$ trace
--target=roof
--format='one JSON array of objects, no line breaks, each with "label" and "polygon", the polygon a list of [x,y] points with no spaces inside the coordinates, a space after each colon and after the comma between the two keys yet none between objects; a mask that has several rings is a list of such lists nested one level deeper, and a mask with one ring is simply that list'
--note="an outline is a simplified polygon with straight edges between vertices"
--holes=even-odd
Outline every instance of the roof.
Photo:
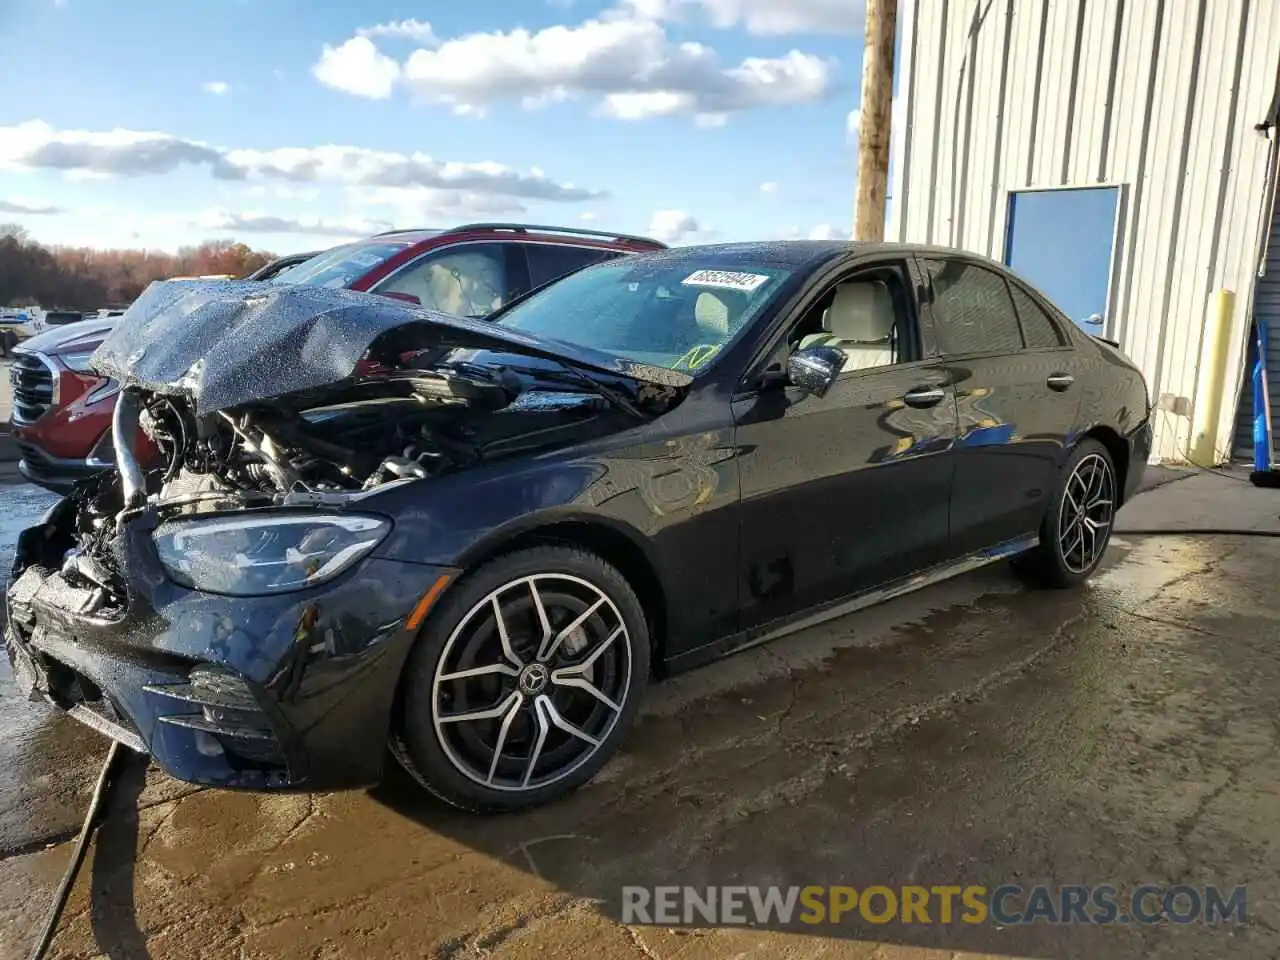
[{"label": "roof", "polygon": [[641,258],[710,263],[726,266],[776,266],[786,268],[814,267],[842,255],[882,253],[926,257],[961,257],[989,262],[1003,269],[1007,267],[979,253],[942,246],[891,242],[864,242],[817,240],[769,240],[684,246],[634,255]]},{"label": "roof", "polygon": [[377,234],[372,239],[408,239],[415,243],[444,235],[484,232],[509,234],[513,236],[550,236],[578,241],[588,245],[618,245],[641,246],[647,248],[664,248],[665,244],[653,239],[612,231],[538,224],[505,222],[478,222],[457,225],[444,229],[396,229]]},{"label": "roof", "polygon": [[657,259],[670,261],[709,262],[725,266],[744,265],[766,265],[793,268],[816,265],[842,254],[852,252],[854,245],[846,242],[797,240],[793,241],[768,241],[710,244],[678,247],[635,255],[648,259]]},{"label": "roof", "polygon": [[385,242],[389,240],[403,241],[407,244],[417,243],[438,236],[446,231],[433,228],[410,228],[412,229],[393,230],[372,235],[356,242],[367,242],[380,241]]}]

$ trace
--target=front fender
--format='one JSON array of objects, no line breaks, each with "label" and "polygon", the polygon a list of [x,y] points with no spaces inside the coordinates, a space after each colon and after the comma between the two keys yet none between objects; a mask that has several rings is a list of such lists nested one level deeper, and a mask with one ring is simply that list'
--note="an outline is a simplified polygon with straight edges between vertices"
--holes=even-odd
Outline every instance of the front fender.
[{"label": "front fender", "polygon": [[603,465],[563,463],[539,469],[503,472],[484,477],[473,472],[426,479],[367,498],[361,503],[362,508],[395,518],[393,530],[375,552],[376,556],[405,562],[463,567],[495,538],[516,533],[547,521],[539,518],[581,516],[590,511],[587,493],[607,470]]},{"label": "front fender", "polygon": [[620,449],[535,458],[517,464],[511,460],[395,486],[362,499],[359,507],[394,518],[395,527],[374,555],[389,560],[466,569],[519,535],[553,524],[587,523],[621,534],[642,551],[664,594],[669,632],[680,643],[694,643],[734,630],[737,622],[738,480],[732,429],[654,438]]}]

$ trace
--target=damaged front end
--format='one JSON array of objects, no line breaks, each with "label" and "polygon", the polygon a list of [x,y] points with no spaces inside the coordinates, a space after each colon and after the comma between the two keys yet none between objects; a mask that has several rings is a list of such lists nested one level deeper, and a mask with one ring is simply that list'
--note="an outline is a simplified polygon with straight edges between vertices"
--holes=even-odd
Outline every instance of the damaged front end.
[{"label": "damaged front end", "polygon": [[422,484],[425,497],[434,478],[574,445],[636,425],[679,402],[688,378],[366,295],[301,287],[263,291],[261,285],[170,283],[150,287],[95,355],[94,365],[123,384],[113,426],[118,469],[83,482],[19,540],[8,601],[7,645],[22,685],[135,749],[146,749],[179,778],[226,786],[311,788],[318,754],[325,754],[326,788],[376,781],[386,732],[363,718],[389,715],[398,671],[412,639],[404,622],[426,589],[454,570],[378,556],[375,549],[395,522],[368,505],[393,485]]},{"label": "damaged front end", "polygon": [[74,515],[59,539],[58,568],[72,581],[95,588],[89,612],[111,615],[128,604],[119,551],[112,548],[121,524],[147,510],[160,525],[205,515],[320,507],[346,509],[388,484],[422,480],[523,454],[548,451],[612,433],[664,412],[682,397],[687,375],[535,338],[493,324],[444,316],[392,301],[347,291],[289,287],[264,292],[260,284],[169,283],[151,286],[94,356],[95,367],[123,383],[112,426],[119,470],[76,490]]}]

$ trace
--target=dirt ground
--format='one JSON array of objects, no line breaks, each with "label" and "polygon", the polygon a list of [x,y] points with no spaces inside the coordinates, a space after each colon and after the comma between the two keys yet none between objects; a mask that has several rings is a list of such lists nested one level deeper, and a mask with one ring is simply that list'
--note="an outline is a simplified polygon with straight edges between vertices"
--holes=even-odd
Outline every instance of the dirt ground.
[{"label": "dirt ground", "polygon": [[[651,687],[647,708],[622,757],[571,798],[528,814],[493,818],[464,816],[423,798],[399,775],[371,792],[281,797],[194,790],[136,762],[125,770],[50,955],[67,958],[591,957],[596,958],[866,957],[899,960],[983,954],[1049,957],[1277,957],[1280,944],[1280,539],[1119,535],[1103,572],[1077,593],[1031,593],[998,565]],[[1136,925],[864,924],[766,929],[625,925],[618,920],[623,884],[889,885],[1002,884],[1247,885],[1247,922]],[[0,700],[7,741],[0,756],[0,957],[24,956],[70,853],[73,834],[105,748],[103,740],[35,704],[16,703],[6,676]],[[1209,477],[1173,483],[1139,497],[1143,516],[1179,515],[1179,498],[1225,499],[1262,517],[1280,515],[1280,495]]]}]

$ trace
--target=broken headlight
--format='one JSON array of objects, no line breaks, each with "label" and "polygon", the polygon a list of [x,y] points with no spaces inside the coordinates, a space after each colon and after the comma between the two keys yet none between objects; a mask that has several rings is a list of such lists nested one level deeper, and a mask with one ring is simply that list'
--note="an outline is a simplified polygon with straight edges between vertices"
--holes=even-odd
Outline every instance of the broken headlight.
[{"label": "broken headlight", "polygon": [[367,555],[386,535],[392,525],[386,520],[370,516],[301,514],[280,516],[234,517],[177,522],[160,526],[153,535],[160,559],[170,578],[179,584],[199,591],[242,596],[273,594],[303,589],[329,581]]}]

